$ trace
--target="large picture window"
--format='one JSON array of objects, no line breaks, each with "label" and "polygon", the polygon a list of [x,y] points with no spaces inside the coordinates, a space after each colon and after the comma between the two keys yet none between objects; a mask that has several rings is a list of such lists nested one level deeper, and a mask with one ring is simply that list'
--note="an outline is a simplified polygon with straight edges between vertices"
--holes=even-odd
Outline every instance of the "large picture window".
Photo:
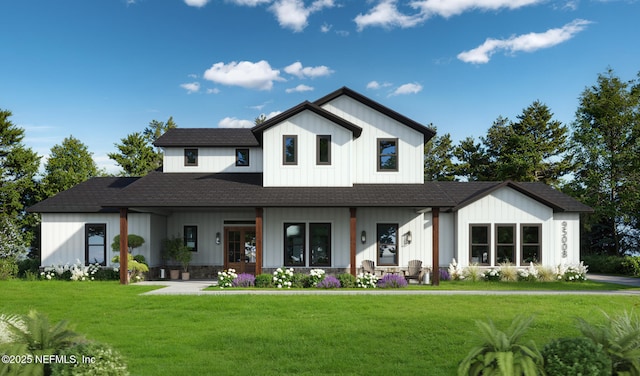
[{"label": "large picture window", "polygon": [[490,238],[489,225],[470,225],[470,264],[482,264],[487,265],[491,262],[490,257]]},{"label": "large picture window", "polygon": [[378,171],[398,171],[398,139],[378,139],[378,143],[377,168]]},{"label": "large picture window", "polygon": [[283,135],[283,165],[297,165],[297,136],[293,135]]},{"label": "large picture window", "polygon": [[106,224],[85,224],[85,265],[94,264],[98,264],[106,266]]},{"label": "large picture window", "polygon": [[198,243],[197,226],[194,226],[190,225],[188,226],[184,226],[184,244],[188,247],[190,251],[197,252],[198,247]]},{"label": "large picture window", "polygon": [[305,266],[305,223],[284,223],[284,266]]},{"label": "large picture window", "polygon": [[316,146],[317,151],[316,162],[319,165],[331,165],[331,135],[317,135]]},{"label": "large picture window", "polygon": [[541,225],[537,224],[529,225],[521,225],[521,266],[531,262],[536,263],[541,263]]},{"label": "large picture window", "polygon": [[331,223],[309,223],[309,238],[310,260],[310,266],[331,266]]},{"label": "large picture window", "polygon": [[378,224],[377,226],[378,260],[378,265],[394,266],[398,266],[398,245],[397,240],[398,228],[398,224]]},{"label": "large picture window", "polygon": [[496,263],[511,263],[515,264],[516,260],[515,258],[516,242],[515,225],[496,225]]}]

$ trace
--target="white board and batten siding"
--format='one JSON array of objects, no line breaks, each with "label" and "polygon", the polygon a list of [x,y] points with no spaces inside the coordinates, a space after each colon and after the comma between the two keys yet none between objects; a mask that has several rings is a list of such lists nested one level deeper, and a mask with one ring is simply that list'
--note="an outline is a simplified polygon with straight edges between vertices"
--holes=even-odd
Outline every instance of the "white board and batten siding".
[{"label": "white board and batten siding", "polygon": [[[255,173],[262,172],[263,163],[262,160],[263,156],[262,149],[257,147],[197,147],[168,147],[164,149],[163,172],[174,173]],[[185,166],[184,159],[184,149],[198,149],[198,162],[197,166]],[[236,149],[249,149],[249,166],[236,166]]]},{"label": "white board and batten siding", "polygon": [[[456,260],[463,266],[470,265],[470,225],[489,225],[490,233],[490,245],[492,256],[491,265],[496,265],[495,255],[496,243],[495,227],[502,224],[507,225],[514,224],[516,229],[516,254],[520,254],[521,244],[521,225],[541,225],[541,263],[549,266],[556,265],[562,262],[569,263],[577,263],[579,258],[579,213],[554,213],[553,209],[519,192],[508,187],[504,187],[458,210],[455,216],[457,230],[456,241]],[[562,232],[566,230],[566,242],[562,240]],[[563,258],[562,252],[563,244],[566,251]],[[516,265],[521,260],[513,260]]]},{"label": "white board and batten siding", "polygon": [[[264,155],[264,186],[286,186],[290,187],[303,186],[352,186],[350,167],[352,132],[310,111],[304,111],[264,131],[263,135]],[[317,135],[331,135],[330,158],[331,163],[327,165],[317,164]],[[297,136],[297,163],[292,165],[283,163],[283,139],[285,135]]]},{"label": "white board and batten siding", "polygon": [[[112,265],[111,258],[119,253],[111,251],[111,245],[115,236],[120,234],[120,218],[118,213],[42,213],[42,222],[41,226],[42,238],[48,241],[42,242],[41,253],[42,257],[41,266],[62,265],[78,261],[85,263],[85,224],[106,224],[106,262],[108,266]],[[128,218],[128,230],[130,234],[136,234],[142,236],[145,240],[145,244],[134,250],[134,254],[143,254],[145,258],[153,263],[154,259],[159,261],[157,257],[152,257],[151,252],[157,253],[161,245],[161,235],[164,221],[163,217],[147,214],[129,213]],[[155,227],[153,235],[150,229]]]},{"label": "white board and batten siding", "polygon": [[[351,168],[353,172],[353,184],[419,184],[423,183],[424,138],[423,134],[396,121],[347,96],[342,96],[322,106],[324,109],[337,115],[349,121],[362,128],[362,133],[354,142],[354,146],[351,151]],[[398,171],[378,171],[377,167],[378,147],[378,139],[398,138]]]}]

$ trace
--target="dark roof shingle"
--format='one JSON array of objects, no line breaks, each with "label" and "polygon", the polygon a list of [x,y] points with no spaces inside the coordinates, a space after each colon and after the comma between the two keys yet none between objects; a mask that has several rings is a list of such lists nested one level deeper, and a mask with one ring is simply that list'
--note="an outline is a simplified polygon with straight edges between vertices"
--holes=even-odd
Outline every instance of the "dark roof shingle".
[{"label": "dark roof shingle", "polygon": [[154,145],[158,147],[231,147],[243,147],[260,146],[251,129],[247,128],[175,128],[169,130],[155,141]]}]

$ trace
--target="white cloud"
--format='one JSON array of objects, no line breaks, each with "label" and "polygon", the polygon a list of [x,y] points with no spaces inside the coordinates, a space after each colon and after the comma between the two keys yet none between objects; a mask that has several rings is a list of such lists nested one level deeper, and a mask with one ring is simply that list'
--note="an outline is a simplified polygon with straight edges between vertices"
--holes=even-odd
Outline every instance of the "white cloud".
[{"label": "white cloud", "polygon": [[315,88],[305,85],[301,84],[293,88],[285,89],[286,93],[301,92],[313,91],[314,89]]},{"label": "white cloud", "polygon": [[357,25],[357,30],[362,31],[365,27],[375,26],[387,28],[391,28],[395,27],[406,28],[414,27],[422,23],[431,17],[435,16],[439,16],[447,18],[453,16],[458,15],[471,10],[498,10],[503,8],[514,9],[543,2],[547,0],[416,0],[409,3],[409,7],[414,10],[413,14],[406,14],[399,10],[397,4],[397,0],[380,0],[377,5],[370,10],[365,14],[359,14],[354,20]]},{"label": "white cloud", "polygon": [[238,119],[234,117],[225,117],[225,118],[221,120],[218,124],[219,129],[220,128],[250,128],[254,126],[255,124],[253,121],[247,120]]},{"label": "white cloud", "polygon": [[197,7],[199,8],[204,6],[210,1],[208,0],[184,0],[185,4],[186,4],[189,6]]},{"label": "white cloud", "polygon": [[421,91],[422,91],[423,87],[422,85],[415,83],[407,83],[409,84],[404,84],[399,87],[393,92],[388,96],[392,96],[403,95],[412,94],[416,94]]},{"label": "white cloud", "polygon": [[308,24],[308,18],[311,14],[326,8],[334,7],[335,5],[333,0],[316,0],[307,8],[302,0],[276,0],[269,9],[274,13],[280,25],[284,28],[288,28],[296,32],[300,32],[304,30]]},{"label": "white cloud", "polygon": [[333,71],[324,65],[315,67],[303,67],[301,63],[298,61],[284,68],[284,71],[289,74],[293,75],[299,78],[314,78],[323,76],[327,76],[333,73]]},{"label": "white cloud", "polygon": [[180,85],[180,87],[186,90],[188,94],[194,93],[199,91],[200,89],[200,84],[197,82],[193,82],[191,83],[185,83]]},{"label": "white cloud", "polygon": [[270,90],[273,86],[274,81],[286,81],[280,75],[280,71],[271,68],[270,64],[265,59],[255,63],[247,61],[233,62],[226,64],[222,62],[217,63],[205,71],[204,78],[213,82],[230,86],[238,86],[246,88],[261,90]]},{"label": "white cloud", "polygon": [[321,26],[320,30],[322,33],[326,33],[330,31],[332,27],[332,25],[325,23]]},{"label": "white cloud", "polygon": [[220,92],[221,91],[217,88],[208,88],[206,91],[207,94],[219,94]]},{"label": "white cloud", "polygon": [[410,15],[406,15],[402,13],[397,9],[396,0],[383,0],[366,14],[358,14],[354,20],[357,25],[358,31],[362,31],[365,27],[372,26],[376,26],[388,28],[395,27],[407,28],[416,26],[417,25],[424,21],[424,16],[420,14]]},{"label": "white cloud", "polygon": [[369,82],[366,87],[367,89],[376,90],[380,89],[380,88],[392,86],[392,84],[387,82],[382,83],[382,84],[374,80],[374,81]]},{"label": "white cloud", "polygon": [[550,29],[542,33],[531,33],[513,37],[506,39],[497,39],[489,38],[481,45],[471,50],[462,52],[457,55],[458,59],[468,63],[480,64],[489,62],[491,56],[499,50],[504,50],[510,53],[522,51],[527,52],[532,52],[540,49],[552,47],[573,38],[576,34],[585,29],[591,22],[586,20],[577,19],[560,28]]},{"label": "white cloud", "polygon": [[258,5],[269,3],[273,0],[226,0],[232,3],[237,5],[254,7]]}]

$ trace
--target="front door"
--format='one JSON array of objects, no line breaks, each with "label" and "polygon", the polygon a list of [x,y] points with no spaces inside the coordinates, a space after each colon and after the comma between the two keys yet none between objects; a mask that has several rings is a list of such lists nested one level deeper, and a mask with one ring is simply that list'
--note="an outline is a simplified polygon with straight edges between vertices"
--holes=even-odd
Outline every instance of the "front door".
[{"label": "front door", "polygon": [[255,274],[256,260],[256,232],[255,227],[230,227],[225,229],[225,269],[235,269],[237,274],[244,273]]}]

